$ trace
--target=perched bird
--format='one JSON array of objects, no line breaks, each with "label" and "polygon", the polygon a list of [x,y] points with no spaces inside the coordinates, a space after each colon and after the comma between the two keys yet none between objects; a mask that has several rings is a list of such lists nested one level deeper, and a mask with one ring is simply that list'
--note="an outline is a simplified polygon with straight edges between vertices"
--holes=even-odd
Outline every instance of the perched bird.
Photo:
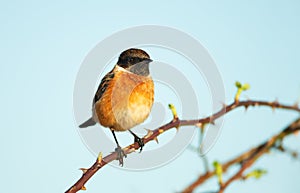
[{"label": "perched bird", "polygon": [[141,152],[144,145],[143,140],[133,133],[130,129],[139,124],[145,121],[145,119],[149,116],[154,100],[154,84],[149,71],[149,63],[152,61],[147,53],[140,49],[132,48],[122,52],[119,57],[117,63],[111,71],[104,76],[93,99],[92,112],[92,117],[78,127],[83,128],[100,123],[102,126],[107,127],[111,130],[117,145],[116,151],[118,155],[119,164],[123,166],[123,157],[127,157],[116,139],[115,131],[124,131],[128,130],[134,137],[134,141],[138,143],[140,147]]}]

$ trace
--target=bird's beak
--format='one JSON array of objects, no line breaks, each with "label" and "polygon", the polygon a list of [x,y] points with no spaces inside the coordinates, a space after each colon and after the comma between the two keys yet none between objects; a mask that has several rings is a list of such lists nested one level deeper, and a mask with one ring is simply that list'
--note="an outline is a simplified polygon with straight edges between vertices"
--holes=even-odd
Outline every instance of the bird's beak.
[{"label": "bird's beak", "polygon": [[149,63],[153,62],[153,60],[151,59],[146,59],[145,61]]}]

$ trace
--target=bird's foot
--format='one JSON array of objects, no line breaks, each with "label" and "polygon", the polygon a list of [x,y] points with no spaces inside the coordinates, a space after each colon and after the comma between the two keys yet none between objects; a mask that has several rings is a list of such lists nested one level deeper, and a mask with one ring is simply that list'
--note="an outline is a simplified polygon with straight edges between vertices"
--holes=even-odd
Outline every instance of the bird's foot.
[{"label": "bird's foot", "polygon": [[123,163],[123,157],[127,158],[125,157],[127,157],[123,149],[119,146],[116,148],[115,147],[115,151],[117,154],[117,158],[115,159],[119,161],[119,165],[122,166],[123,166],[124,161]]},{"label": "bird's foot", "polygon": [[143,138],[141,138],[135,135],[134,138],[134,142],[137,142],[139,145],[140,149],[140,153],[141,153],[143,148],[145,144],[144,143]]}]

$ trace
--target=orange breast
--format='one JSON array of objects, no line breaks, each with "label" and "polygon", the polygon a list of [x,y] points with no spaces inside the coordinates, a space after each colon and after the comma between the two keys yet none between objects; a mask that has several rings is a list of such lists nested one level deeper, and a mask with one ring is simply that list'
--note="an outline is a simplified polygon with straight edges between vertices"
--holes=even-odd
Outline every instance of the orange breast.
[{"label": "orange breast", "polygon": [[110,81],[109,85],[99,101],[95,105],[95,111],[98,118],[100,124],[106,127],[109,127],[117,131],[122,131],[127,130],[141,123],[148,117],[151,110],[154,99],[154,85],[152,79],[148,77],[141,76],[123,71],[116,71],[114,78]]}]

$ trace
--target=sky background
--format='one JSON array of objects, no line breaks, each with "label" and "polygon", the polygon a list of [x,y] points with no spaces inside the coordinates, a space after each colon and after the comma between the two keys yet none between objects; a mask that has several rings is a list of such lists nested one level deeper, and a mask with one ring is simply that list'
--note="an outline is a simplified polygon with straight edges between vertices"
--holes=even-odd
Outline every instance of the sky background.
[{"label": "sky background", "polygon": [[[198,40],[209,52],[216,62],[224,82],[227,102],[231,102],[235,92],[234,81],[249,82],[252,89],[243,94],[243,98],[274,100],[293,105],[300,98],[300,35],[300,3],[296,1],[218,1],[177,1],[169,2],[152,0],[147,2],[137,1],[118,2],[114,1],[101,2],[91,1],[18,1],[0,2],[0,49],[1,57],[0,86],[2,90],[0,98],[2,130],[0,143],[1,153],[1,192],[11,193],[16,192],[62,192],[69,188],[81,175],[78,168],[91,166],[95,158],[81,141],[73,115],[73,89],[77,73],[84,58],[95,45],[113,33],[129,27],[148,24],[164,25],[176,28],[189,34]],[[188,149],[171,163],[157,169],[137,172],[106,166],[91,179],[86,186],[88,192],[173,192],[180,191],[193,181],[203,170],[200,158],[193,152]],[[243,109],[236,110],[226,116],[222,133],[215,145],[207,155],[211,162],[215,160],[224,161],[242,152],[275,134],[297,117],[296,113],[280,110],[273,111],[268,108],[252,108],[245,113]],[[259,181],[252,179],[246,182],[237,182],[230,186],[227,192],[268,192],[279,193],[283,192],[298,193],[300,189],[299,178],[300,162],[292,159],[288,156],[275,153],[271,153],[256,162],[255,167],[267,169],[269,173]],[[195,191],[200,192],[217,189],[217,182],[213,180]],[[296,149],[300,149],[299,136],[293,136],[288,139],[286,144]]]}]

